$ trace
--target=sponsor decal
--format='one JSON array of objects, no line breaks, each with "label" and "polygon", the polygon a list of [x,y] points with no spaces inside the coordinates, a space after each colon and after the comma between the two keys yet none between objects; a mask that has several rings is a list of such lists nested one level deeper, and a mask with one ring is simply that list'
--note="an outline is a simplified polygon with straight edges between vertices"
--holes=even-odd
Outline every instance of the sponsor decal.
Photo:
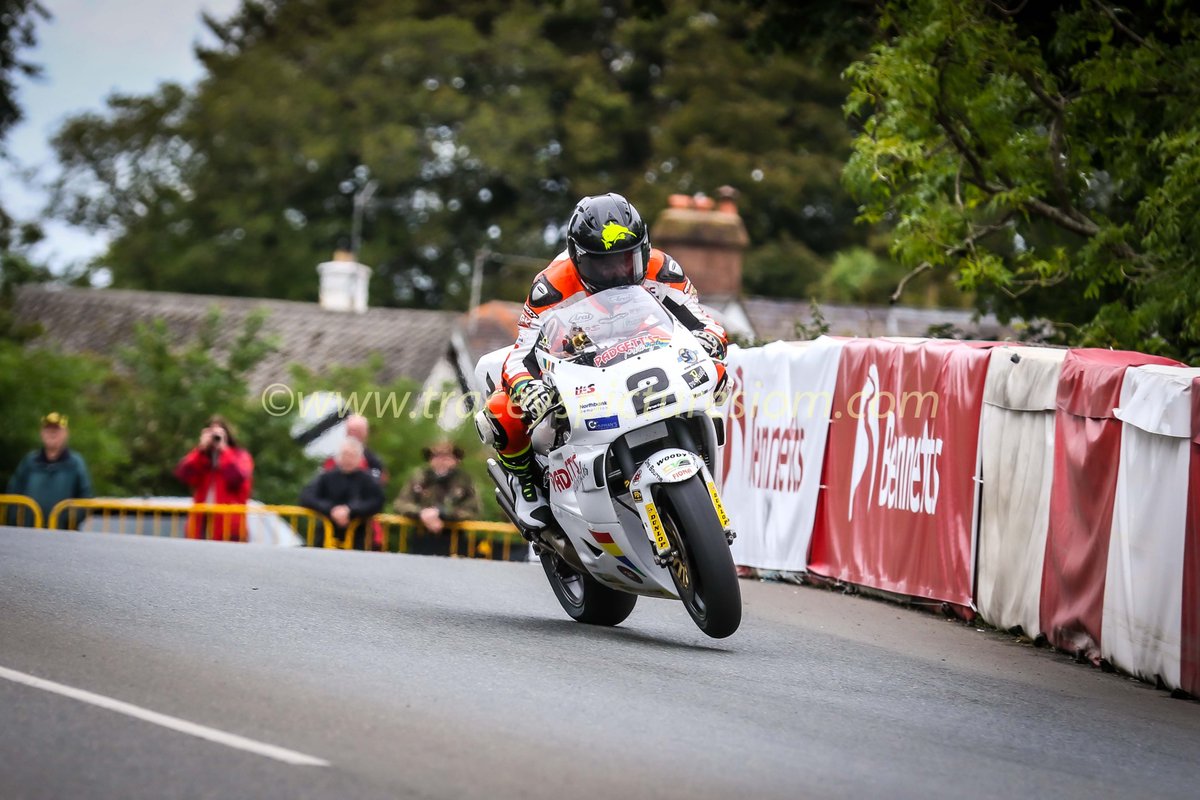
[{"label": "sponsor decal", "polygon": [[678,359],[681,363],[688,364],[695,364],[698,360],[698,355],[694,349],[684,348],[678,352]]},{"label": "sponsor decal", "polygon": [[647,519],[650,525],[654,543],[659,553],[665,553],[671,548],[670,543],[667,537],[660,517],[656,507],[653,502],[647,502],[645,505]]},{"label": "sponsor decal", "polygon": [[642,502],[642,494],[640,490],[634,489],[632,492],[633,501],[637,502]]},{"label": "sponsor decal", "polygon": [[708,374],[702,367],[698,366],[687,371],[684,375],[684,379],[689,388],[694,389],[711,380]]},{"label": "sponsor decal", "polygon": [[[804,473],[803,449],[806,433],[801,419],[776,419],[781,415],[771,414],[760,415],[761,404],[748,402],[742,370],[739,366],[732,371],[731,380],[732,391],[731,412],[726,419],[726,431],[727,441],[741,440],[741,468],[752,488],[792,493],[800,490]],[[740,449],[726,446],[723,450],[722,473],[727,477],[731,471],[734,452]],[[811,406],[808,414],[814,413]]]},{"label": "sponsor decal", "polygon": [[595,384],[587,384],[589,385],[576,387],[575,394],[577,397],[594,393],[596,390]]},{"label": "sponsor decal", "polygon": [[607,412],[609,407],[606,401],[601,400],[581,404],[580,410],[584,413],[600,413]]},{"label": "sponsor decal", "polygon": [[606,250],[610,249],[619,242],[627,238],[631,238],[636,239],[636,235],[627,227],[611,220],[606,223],[601,232],[601,236]]},{"label": "sponsor decal", "polygon": [[693,461],[688,455],[676,453],[672,453],[661,457],[651,465],[654,470],[659,471],[668,470],[683,466],[691,466]]},{"label": "sponsor decal", "polygon": [[588,530],[592,537],[600,546],[602,550],[620,562],[618,569],[622,569],[623,575],[626,568],[638,576],[645,576],[623,552],[619,545],[615,543],[611,534],[601,531]]},{"label": "sponsor decal", "polygon": [[614,415],[585,419],[585,430],[592,431],[611,430],[619,428],[620,424],[618,416]]},{"label": "sponsor decal", "polygon": [[725,511],[714,482],[708,480],[707,487],[720,523],[723,528],[728,528],[730,521]]},{"label": "sponsor decal", "polygon": [[662,474],[662,480],[669,482],[681,481],[696,474],[696,469],[691,463],[685,463],[673,467]]},{"label": "sponsor decal", "polygon": [[879,414],[871,402],[879,395],[879,374],[875,364],[871,364],[862,389],[858,395],[859,403],[847,516],[848,521],[853,519],[854,505],[860,491],[865,491],[868,506],[874,501],[879,507],[932,516],[936,514],[941,483],[938,461],[944,450],[944,440],[929,435],[929,422],[925,421],[918,436],[897,434],[897,413],[887,413],[883,437],[879,433]]},{"label": "sponsor decal", "polygon": [[653,336],[643,334],[623,341],[597,354],[592,365],[601,367],[624,355],[664,346],[668,344],[668,340]]},{"label": "sponsor decal", "polygon": [[575,480],[579,478],[581,472],[580,467],[577,461],[577,456],[573,455],[565,460],[563,468],[552,471],[550,478],[553,488],[558,491],[565,491],[571,488]]},{"label": "sponsor decal", "polygon": [[642,584],[643,580],[638,574],[628,567],[623,564],[619,564],[617,568],[620,573],[635,583]]},{"label": "sponsor decal", "polygon": [[592,313],[585,311],[581,311],[571,316],[568,321],[573,325],[579,325],[585,322],[591,321],[594,317]]}]

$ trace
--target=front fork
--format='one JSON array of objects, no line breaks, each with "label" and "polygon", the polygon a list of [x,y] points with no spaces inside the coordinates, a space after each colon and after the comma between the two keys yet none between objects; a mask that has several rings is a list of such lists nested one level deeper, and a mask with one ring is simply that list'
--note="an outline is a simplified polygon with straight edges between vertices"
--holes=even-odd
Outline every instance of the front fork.
[{"label": "front fork", "polygon": [[727,541],[731,545],[736,536],[717,490],[714,478],[700,457],[683,449],[668,448],[653,453],[634,473],[630,483],[631,496],[654,552],[654,562],[660,566],[672,566],[678,559],[678,554],[666,534],[658,508],[654,501],[652,489],[655,485],[684,482],[698,475],[706,488]]}]

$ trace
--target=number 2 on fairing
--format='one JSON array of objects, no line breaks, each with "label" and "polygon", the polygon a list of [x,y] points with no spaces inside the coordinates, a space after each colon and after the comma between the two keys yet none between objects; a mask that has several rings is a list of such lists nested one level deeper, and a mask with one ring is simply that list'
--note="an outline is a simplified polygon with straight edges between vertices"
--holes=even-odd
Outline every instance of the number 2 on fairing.
[{"label": "number 2 on fairing", "polygon": [[631,397],[635,412],[640,415],[675,403],[676,399],[674,393],[663,396],[657,396],[669,386],[670,380],[663,369],[655,367],[634,374],[627,379],[627,387],[632,393]]}]

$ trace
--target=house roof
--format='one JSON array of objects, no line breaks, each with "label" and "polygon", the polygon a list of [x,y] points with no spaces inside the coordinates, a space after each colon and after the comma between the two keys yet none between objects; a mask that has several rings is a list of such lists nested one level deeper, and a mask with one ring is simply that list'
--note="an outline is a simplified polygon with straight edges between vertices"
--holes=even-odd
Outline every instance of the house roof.
[{"label": "house roof", "polygon": [[[1012,332],[990,315],[977,318],[976,312],[963,309],[930,309],[901,306],[872,306],[819,304],[820,312],[829,326],[829,335],[870,337],[881,336],[927,336],[931,327],[949,325],[972,339],[1001,340],[1012,336]],[[757,338],[765,341],[797,339],[796,322],[812,323],[811,303],[806,300],[745,297],[740,302]]]},{"label": "house roof", "polygon": [[66,288],[47,286],[24,286],[17,294],[16,315],[21,322],[39,322],[45,331],[39,341],[53,342],[67,351],[112,354],[118,347],[132,343],[136,324],[162,318],[175,341],[184,342],[198,334],[212,308],[220,309],[223,324],[216,348],[226,353],[250,312],[261,309],[267,313],[263,332],[276,338],[279,349],[262,360],[248,377],[250,391],[258,391],[276,381],[289,381],[288,367],[295,362],[317,373],[333,366],[363,363],[376,353],[382,358],[384,380],[406,377],[424,383],[437,361],[445,355],[460,314],[451,312],[382,308],[371,308],[362,314],[324,310],[316,303],[265,299],[126,290]]}]

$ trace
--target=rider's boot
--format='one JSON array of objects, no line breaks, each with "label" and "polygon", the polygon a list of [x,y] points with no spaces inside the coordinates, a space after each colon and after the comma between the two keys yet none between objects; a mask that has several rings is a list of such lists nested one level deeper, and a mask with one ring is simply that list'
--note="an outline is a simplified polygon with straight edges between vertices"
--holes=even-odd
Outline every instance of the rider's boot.
[{"label": "rider's boot", "polygon": [[509,476],[515,497],[515,509],[520,525],[524,528],[534,530],[547,527],[551,520],[551,510],[537,482],[532,448],[527,446],[525,450],[515,455],[497,454],[497,461]]}]

